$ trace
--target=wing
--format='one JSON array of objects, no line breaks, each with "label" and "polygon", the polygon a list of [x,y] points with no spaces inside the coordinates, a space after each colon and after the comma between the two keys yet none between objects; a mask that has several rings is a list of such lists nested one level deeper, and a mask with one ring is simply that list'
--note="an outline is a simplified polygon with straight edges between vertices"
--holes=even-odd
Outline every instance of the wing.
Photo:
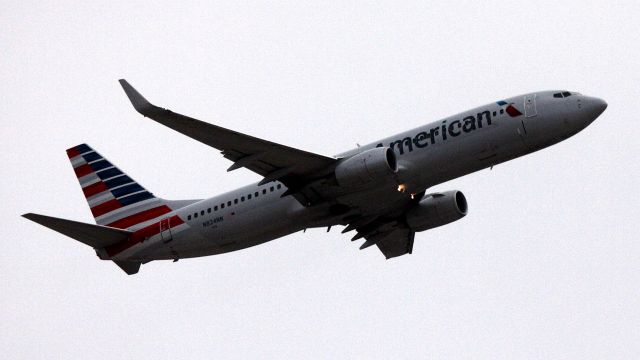
[{"label": "wing", "polygon": [[415,232],[406,227],[402,222],[395,220],[386,220],[379,218],[377,219],[363,219],[359,222],[351,223],[348,227],[344,229],[343,233],[355,229],[357,230],[357,234],[351,239],[354,241],[363,238],[366,240],[361,246],[360,251],[375,244],[385,256],[388,259],[406,254],[412,254]]},{"label": "wing", "polygon": [[198,120],[155,106],[148,101],[125,80],[121,78],[120,83],[135,108],[139,113],[181,133],[221,151],[224,157],[234,162],[228,171],[243,167],[248,169],[264,177],[261,184],[277,180],[282,182],[291,190],[288,194],[300,189],[312,180],[330,174],[338,160],[333,158],[297,149],[247,135]]}]

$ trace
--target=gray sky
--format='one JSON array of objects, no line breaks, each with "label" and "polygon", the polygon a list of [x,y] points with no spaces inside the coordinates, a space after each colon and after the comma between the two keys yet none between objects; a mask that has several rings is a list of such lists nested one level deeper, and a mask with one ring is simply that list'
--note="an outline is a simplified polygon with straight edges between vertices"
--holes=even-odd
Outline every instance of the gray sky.
[{"label": "gray sky", "polygon": [[[640,247],[638,225],[638,98],[640,94],[639,2],[538,1],[534,2],[408,2],[262,3],[168,2],[164,4],[84,1],[71,7],[59,1],[4,2],[0,14],[0,120],[2,124],[0,155],[5,172],[0,181],[3,238],[0,258],[0,347],[9,358],[256,358],[590,358],[640,358]],[[137,276],[128,277],[112,263],[99,261],[91,249],[18,216],[29,211],[89,222],[93,220],[63,150],[86,141],[155,194],[170,199],[207,197],[260,179],[249,171],[224,172],[230,164],[214,150],[137,115],[116,81],[123,76],[154,103],[229,128],[299,148],[329,155],[498,99],[536,90],[567,89],[605,98],[610,106],[593,125],[569,140],[529,156],[435,187],[465,191],[471,213],[459,222],[417,235],[413,254],[388,261],[374,248],[362,251],[339,231],[309,230],[242,251],[219,256],[144,265]]]}]

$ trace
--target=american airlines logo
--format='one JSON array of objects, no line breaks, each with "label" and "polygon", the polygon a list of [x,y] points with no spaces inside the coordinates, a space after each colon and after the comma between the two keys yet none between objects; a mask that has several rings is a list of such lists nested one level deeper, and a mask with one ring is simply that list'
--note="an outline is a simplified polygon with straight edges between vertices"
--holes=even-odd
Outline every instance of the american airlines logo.
[{"label": "american airlines logo", "polygon": [[[448,123],[447,120],[442,121],[442,125],[431,128],[427,131],[422,131],[411,137],[407,137],[393,141],[389,145],[390,148],[401,155],[405,153],[405,148],[407,152],[412,152],[414,147],[419,149],[427,147],[430,143],[432,145],[440,141],[445,141],[450,137],[456,137],[463,133],[469,133],[474,131],[483,127],[483,119],[486,125],[491,125],[492,121],[491,112],[487,110],[479,113],[474,116],[467,116],[460,120],[455,120]],[[384,143],[379,143],[376,147],[383,147]]]},{"label": "american airlines logo", "polygon": [[[415,149],[420,149],[441,141],[445,141],[449,138],[458,136],[464,133],[469,133],[477,130],[492,124],[492,116],[496,117],[498,112],[486,110],[473,115],[469,115],[459,120],[454,120],[449,122],[446,120],[442,121],[441,125],[432,128],[427,131],[422,131],[411,137],[407,137],[392,141],[389,145],[390,148],[401,155],[407,152],[411,152]],[[506,112],[511,117],[516,117],[523,114],[511,103],[503,101],[498,101],[497,104],[502,107],[500,113]],[[383,147],[384,143],[379,143],[376,147]]]},{"label": "american airlines logo", "polygon": [[521,116],[522,114],[518,109],[513,106],[513,103],[508,103],[502,100],[497,102],[498,105],[502,107],[506,106],[505,110],[509,116],[514,117]]},{"label": "american airlines logo", "polygon": [[[487,126],[492,124],[492,113],[487,110],[474,115],[467,116],[460,120],[455,120],[448,123],[447,120],[442,121],[442,125],[431,128],[427,131],[422,131],[411,137],[407,137],[393,141],[389,145],[390,148],[401,155],[405,153],[405,148],[407,152],[412,152],[415,148],[426,148],[429,144],[433,145],[440,141],[445,141],[450,137],[456,137],[463,133],[469,133],[482,128],[485,122]],[[376,147],[383,147],[384,143],[379,143]]]}]

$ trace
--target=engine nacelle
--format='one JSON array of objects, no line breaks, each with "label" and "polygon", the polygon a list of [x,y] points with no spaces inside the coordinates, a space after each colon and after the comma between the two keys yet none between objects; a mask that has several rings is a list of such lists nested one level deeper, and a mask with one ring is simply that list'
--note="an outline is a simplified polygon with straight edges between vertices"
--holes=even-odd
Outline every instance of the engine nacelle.
[{"label": "engine nacelle", "polygon": [[423,231],[447,224],[460,219],[467,214],[468,208],[466,198],[462,192],[454,190],[445,192],[425,195],[416,207],[407,212],[406,219],[408,226],[413,230],[418,232]]},{"label": "engine nacelle", "polygon": [[344,160],[336,167],[335,172],[336,179],[339,185],[345,187],[355,187],[367,185],[372,183],[390,181],[395,179],[394,175],[398,172],[398,167],[395,153],[388,147],[376,147],[353,156]]}]

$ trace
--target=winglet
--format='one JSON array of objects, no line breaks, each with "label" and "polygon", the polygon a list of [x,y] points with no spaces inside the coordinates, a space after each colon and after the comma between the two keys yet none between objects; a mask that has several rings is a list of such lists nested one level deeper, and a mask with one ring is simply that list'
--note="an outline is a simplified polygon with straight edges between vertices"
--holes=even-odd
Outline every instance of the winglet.
[{"label": "winglet", "polygon": [[133,87],[124,79],[120,79],[119,81],[129,99],[136,110],[137,111],[145,116],[156,107],[147,100]]}]

